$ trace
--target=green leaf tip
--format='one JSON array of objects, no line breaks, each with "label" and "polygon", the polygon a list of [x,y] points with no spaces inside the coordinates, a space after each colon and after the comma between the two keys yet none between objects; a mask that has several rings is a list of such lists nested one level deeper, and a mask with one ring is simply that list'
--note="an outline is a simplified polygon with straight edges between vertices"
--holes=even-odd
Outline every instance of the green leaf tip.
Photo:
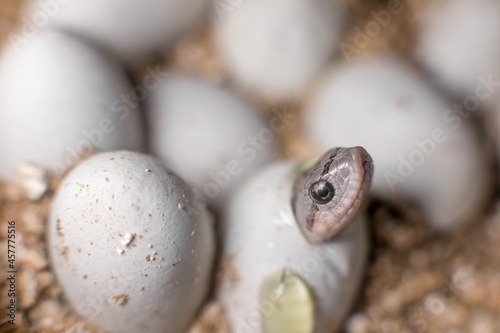
[{"label": "green leaf tip", "polygon": [[259,297],[260,310],[262,318],[263,333],[312,333],[314,330],[315,314],[315,301],[312,293],[307,283],[296,273],[289,269],[285,268],[267,277],[261,285]]}]

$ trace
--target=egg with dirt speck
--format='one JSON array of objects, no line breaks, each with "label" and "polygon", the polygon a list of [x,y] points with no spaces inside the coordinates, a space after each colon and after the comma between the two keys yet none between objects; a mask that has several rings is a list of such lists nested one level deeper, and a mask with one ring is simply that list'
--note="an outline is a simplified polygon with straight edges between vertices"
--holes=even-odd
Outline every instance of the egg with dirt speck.
[{"label": "egg with dirt speck", "polygon": [[180,178],[168,170],[157,160],[148,156],[125,151],[97,154],[84,161],[71,171],[61,183],[54,198],[48,225],[48,249],[51,263],[64,295],[76,313],[105,332],[185,332],[206,296],[209,287],[214,249],[214,239],[211,218],[206,210],[195,205],[192,191]]}]

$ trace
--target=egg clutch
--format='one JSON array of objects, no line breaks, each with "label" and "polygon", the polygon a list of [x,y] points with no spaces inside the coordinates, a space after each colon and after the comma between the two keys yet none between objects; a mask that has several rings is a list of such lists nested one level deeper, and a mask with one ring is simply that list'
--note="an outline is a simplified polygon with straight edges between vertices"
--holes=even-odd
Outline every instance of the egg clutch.
[{"label": "egg clutch", "polygon": [[[360,296],[370,253],[369,200],[373,197],[389,203],[405,203],[421,212],[429,233],[449,234],[466,227],[485,211],[493,190],[494,144],[485,144],[491,135],[480,124],[487,111],[499,109],[499,39],[500,2],[491,0],[460,0],[432,1],[420,14],[409,61],[391,52],[339,59],[342,44],[349,38],[345,28],[354,23],[349,2],[337,0],[251,0],[245,1],[161,0],[26,0],[23,23],[0,52],[0,178],[7,184],[15,184],[31,204],[40,205],[49,199],[43,241],[50,265],[49,276],[57,281],[57,293],[51,300],[74,315],[82,326],[109,333],[203,333],[203,306],[216,304],[223,333],[341,333]],[[370,16],[400,14],[380,8]],[[71,332],[66,326],[52,330]],[[386,24],[398,21],[391,15]]]}]

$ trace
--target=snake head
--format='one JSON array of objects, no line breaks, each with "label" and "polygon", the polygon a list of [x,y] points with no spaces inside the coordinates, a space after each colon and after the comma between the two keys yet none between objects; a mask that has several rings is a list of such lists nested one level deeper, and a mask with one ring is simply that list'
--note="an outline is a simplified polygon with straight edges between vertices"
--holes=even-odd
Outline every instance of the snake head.
[{"label": "snake head", "polygon": [[328,151],[317,163],[298,178],[294,188],[294,193],[292,201],[292,207],[297,221],[301,230],[310,242],[317,243],[327,240],[341,231],[353,218],[359,209],[371,182],[374,167],[372,158],[364,148],[360,147],[335,148]]}]

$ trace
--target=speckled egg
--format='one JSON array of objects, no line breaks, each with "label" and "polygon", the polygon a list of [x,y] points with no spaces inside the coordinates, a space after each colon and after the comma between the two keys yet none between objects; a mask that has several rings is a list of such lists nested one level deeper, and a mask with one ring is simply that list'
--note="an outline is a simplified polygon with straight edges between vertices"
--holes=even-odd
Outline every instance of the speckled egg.
[{"label": "speckled egg", "polygon": [[431,2],[421,15],[416,47],[416,56],[431,72],[444,88],[456,94],[474,94],[476,90],[482,83],[480,78],[487,81],[491,79],[498,84],[491,87],[497,90],[500,76],[500,2],[496,0],[445,0]]},{"label": "speckled egg", "polygon": [[211,221],[207,211],[193,205],[193,195],[190,189],[183,181],[152,157],[125,151],[98,154],[84,161],[69,173],[60,185],[54,199],[47,230],[49,256],[64,295],[76,313],[107,332],[125,333],[148,332],[185,332],[206,296],[209,286],[214,250],[214,238]]},{"label": "speckled egg", "polygon": [[253,0],[251,1],[231,1],[229,6],[215,6],[214,24],[217,49],[230,73],[242,86],[264,96],[274,98],[291,98],[301,90],[334,52],[342,36],[341,30],[346,16],[345,4],[341,1],[333,0]]},{"label": "speckled egg", "polygon": [[337,332],[354,303],[362,280],[368,249],[368,245],[365,216],[360,212],[344,231],[331,240],[318,244],[308,242],[299,227],[292,210],[292,192],[298,166],[295,161],[283,161],[271,165],[260,171],[243,184],[232,196],[224,212],[221,227],[223,234],[223,260],[220,289],[217,296],[224,307],[233,332],[305,332],[314,333]]},{"label": "speckled egg", "polygon": [[237,183],[273,158],[277,149],[277,137],[292,120],[284,110],[275,110],[268,121],[253,107],[229,89],[202,79],[179,74],[170,76],[158,89],[153,91],[148,100],[148,116],[150,132],[151,151],[185,179],[192,182],[201,192],[202,197],[217,205],[222,205],[225,197]]},{"label": "speckled egg", "polygon": [[35,28],[48,26],[62,28],[89,39],[113,51],[121,58],[126,61],[135,61],[140,60],[157,52],[200,19],[206,7],[206,2],[202,0],[89,0],[56,1],[52,0],[32,0],[25,15]]},{"label": "speckled egg", "polygon": [[0,177],[11,181],[15,179],[17,170],[22,164],[29,163],[37,165],[55,173],[62,173],[92,150],[104,150],[124,149],[137,150],[142,148],[142,126],[137,108],[131,108],[122,99],[122,95],[129,95],[132,88],[122,68],[82,41],[61,32],[46,30],[30,40],[23,48],[7,47],[0,58],[0,130],[4,138],[0,142]]},{"label": "speckled egg", "polygon": [[370,152],[376,165],[371,191],[381,197],[398,200],[404,198],[411,201],[421,208],[430,223],[435,229],[445,231],[460,227],[473,220],[487,204],[491,186],[491,160],[486,151],[484,142],[474,129],[473,114],[478,109],[471,109],[470,99],[459,105],[447,102],[438,95],[413,71],[396,58],[389,57],[355,62],[348,65],[340,65],[329,72],[319,86],[306,115],[305,129],[311,140],[320,151],[333,145],[340,146],[362,145]]}]

